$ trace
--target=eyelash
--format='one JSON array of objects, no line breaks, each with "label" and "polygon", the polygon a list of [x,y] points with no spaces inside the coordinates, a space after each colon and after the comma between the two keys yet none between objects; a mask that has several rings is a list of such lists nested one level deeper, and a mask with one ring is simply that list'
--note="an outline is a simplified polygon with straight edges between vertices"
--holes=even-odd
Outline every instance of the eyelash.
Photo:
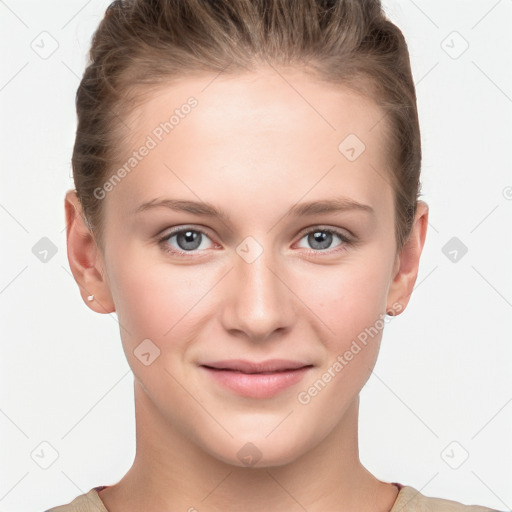
[{"label": "eyelash", "polygon": [[[312,249],[306,249],[307,254],[313,255],[330,254],[341,252],[347,249],[347,246],[355,245],[355,241],[350,238],[342,232],[336,229],[319,226],[306,230],[300,233],[299,241],[303,239],[307,235],[318,232],[327,233],[338,236],[342,242],[333,249],[318,250]],[[203,230],[190,227],[181,227],[168,233],[159,239],[158,242],[164,252],[183,257],[193,258],[198,257],[195,253],[198,250],[192,251],[183,251],[171,248],[167,242],[174,236],[187,231],[192,231],[210,238],[208,234]]]}]

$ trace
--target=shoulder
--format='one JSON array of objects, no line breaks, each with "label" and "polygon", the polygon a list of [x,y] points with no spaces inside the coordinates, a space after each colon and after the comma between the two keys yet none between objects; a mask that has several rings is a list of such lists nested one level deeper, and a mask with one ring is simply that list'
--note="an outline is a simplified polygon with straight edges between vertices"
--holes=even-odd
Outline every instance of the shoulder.
[{"label": "shoulder", "polygon": [[[389,512],[498,512],[496,510],[476,505],[466,505],[450,500],[425,496],[411,486],[402,486],[391,511]],[[44,512],[108,512],[100,498],[98,492],[103,487],[97,487],[92,489],[87,493],[76,497],[73,501],[68,504],[52,508]]]},{"label": "shoulder", "polygon": [[88,492],[77,497],[72,501],[70,503],[52,508],[44,512],[108,512],[100,498],[98,492],[103,487],[99,486],[92,489]]},{"label": "shoulder", "polygon": [[465,505],[455,501],[439,498],[425,496],[411,486],[403,486],[400,491],[391,511],[389,512],[498,512],[486,507],[475,505]]}]

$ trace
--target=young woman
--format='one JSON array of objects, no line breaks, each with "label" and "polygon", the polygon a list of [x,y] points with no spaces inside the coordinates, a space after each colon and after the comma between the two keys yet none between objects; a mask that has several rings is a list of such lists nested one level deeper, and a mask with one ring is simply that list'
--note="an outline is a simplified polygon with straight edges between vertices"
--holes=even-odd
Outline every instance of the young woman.
[{"label": "young woman", "polygon": [[117,484],[98,487],[53,511],[246,511],[483,511],[489,509],[428,497],[404,483],[380,481],[361,464],[358,453],[358,397],[375,364],[386,317],[403,313],[412,294],[427,228],[428,206],[419,199],[421,149],[415,92],[406,44],[400,30],[386,18],[378,0],[133,0],[113,2],[93,38],[90,61],[77,92],[78,127],[72,162],[76,189],[68,192],[65,203],[69,262],[85,303],[97,313],[117,312],[125,354],[134,374],[137,449],[133,466]]}]

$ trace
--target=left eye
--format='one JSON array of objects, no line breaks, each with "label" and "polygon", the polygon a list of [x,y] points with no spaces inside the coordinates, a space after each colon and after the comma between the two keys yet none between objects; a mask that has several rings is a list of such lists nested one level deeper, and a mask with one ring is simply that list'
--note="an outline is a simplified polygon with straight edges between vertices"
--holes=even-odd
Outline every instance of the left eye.
[{"label": "left eye", "polygon": [[321,251],[332,248],[332,245],[334,238],[338,238],[341,241],[333,247],[340,245],[344,242],[348,243],[349,239],[342,234],[336,231],[328,229],[315,229],[305,234],[301,239],[306,241],[310,246],[305,248],[311,248],[316,251]]}]

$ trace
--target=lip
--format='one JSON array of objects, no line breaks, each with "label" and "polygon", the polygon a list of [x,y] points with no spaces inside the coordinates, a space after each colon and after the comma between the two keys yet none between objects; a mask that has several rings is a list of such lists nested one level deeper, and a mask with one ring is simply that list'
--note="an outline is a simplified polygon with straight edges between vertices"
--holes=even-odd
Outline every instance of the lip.
[{"label": "lip", "polygon": [[300,382],[313,365],[302,362],[280,359],[275,359],[260,362],[236,359],[202,363],[200,366],[214,381],[240,395],[252,398],[269,398],[290,387]]}]

